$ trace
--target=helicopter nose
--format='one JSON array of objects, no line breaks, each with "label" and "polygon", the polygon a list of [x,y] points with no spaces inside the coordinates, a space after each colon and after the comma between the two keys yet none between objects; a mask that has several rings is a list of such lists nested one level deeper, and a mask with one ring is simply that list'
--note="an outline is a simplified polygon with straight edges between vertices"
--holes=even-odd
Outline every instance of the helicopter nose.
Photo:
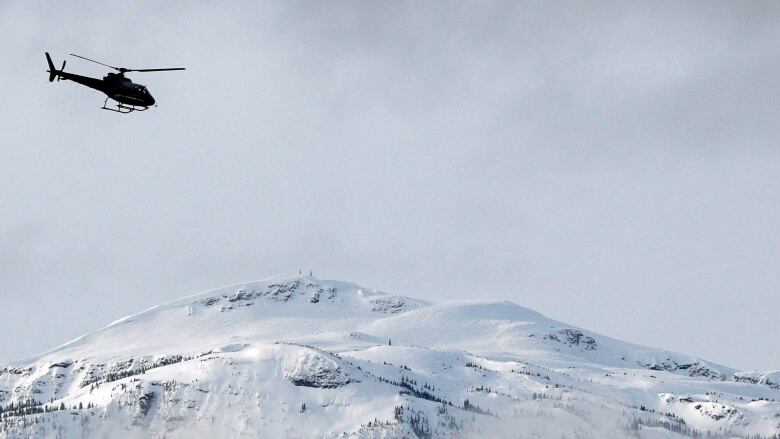
[{"label": "helicopter nose", "polygon": [[148,105],[146,106],[151,106],[155,104],[155,100],[150,94],[147,99]]}]

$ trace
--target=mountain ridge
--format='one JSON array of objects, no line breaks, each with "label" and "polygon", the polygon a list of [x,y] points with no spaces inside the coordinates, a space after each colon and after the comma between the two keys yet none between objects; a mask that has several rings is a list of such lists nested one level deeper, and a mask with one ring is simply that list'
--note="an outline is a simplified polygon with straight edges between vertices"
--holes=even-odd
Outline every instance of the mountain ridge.
[{"label": "mountain ridge", "polygon": [[[288,436],[420,437],[477,436],[482,432],[506,433],[523,424],[525,433],[567,435],[583,430],[595,437],[620,437],[628,432],[641,432],[648,437],[686,437],[697,434],[742,434],[768,438],[780,433],[777,377],[771,372],[744,372],[686,355],[632,344],[557,321],[509,301],[425,301],[366,288],[351,283],[304,276],[275,277],[218,288],[172,300],[131,315],[39,355],[0,367],[0,437],[52,437],[54,430],[66,438],[144,432],[176,437],[209,432],[184,426],[184,419],[200,425],[207,419],[225,418],[220,426],[249,437],[277,434]],[[290,404],[302,404],[298,414],[313,423],[307,431],[291,420]],[[557,426],[536,422],[530,414],[541,410],[562,421]],[[607,428],[583,421],[580,411],[610,424]],[[224,415],[230,406],[241,414]],[[81,424],[94,426],[94,431],[82,429]],[[246,426],[239,433],[235,423]]]}]

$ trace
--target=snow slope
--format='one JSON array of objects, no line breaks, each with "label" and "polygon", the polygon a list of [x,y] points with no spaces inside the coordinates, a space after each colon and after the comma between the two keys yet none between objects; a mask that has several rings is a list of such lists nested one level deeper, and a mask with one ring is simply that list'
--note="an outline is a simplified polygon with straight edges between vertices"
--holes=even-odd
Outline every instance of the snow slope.
[{"label": "snow slope", "polygon": [[780,372],[742,372],[685,355],[634,345],[561,323],[509,302],[465,301],[428,302],[383,293],[348,283],[296,276],[276,278],[210,291],[166,303],[125,318],[36,357],[0,367],[0,437],[95,438],[132,437],[646,437],[694,437],[708,432],[713,437],[780,437]]}]

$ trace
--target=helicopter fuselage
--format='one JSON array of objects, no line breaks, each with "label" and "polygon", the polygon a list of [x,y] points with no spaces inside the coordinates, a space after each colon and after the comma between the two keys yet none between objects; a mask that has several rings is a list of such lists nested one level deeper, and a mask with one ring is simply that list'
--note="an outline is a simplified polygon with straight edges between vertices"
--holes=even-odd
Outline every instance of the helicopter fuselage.
[{"label": "helicopter fuselage", "polygon": [[56,70],[55,73],[59,79],[68,80],[84,85],[102,92],[115,101],[132,106],[147,107],[154,105],[155,101],[153,97],[143,85],[133,83],[130,79],[126,77],[121,73],[108,73],[103,79],[89,77],[70,73],[60,70]]}]

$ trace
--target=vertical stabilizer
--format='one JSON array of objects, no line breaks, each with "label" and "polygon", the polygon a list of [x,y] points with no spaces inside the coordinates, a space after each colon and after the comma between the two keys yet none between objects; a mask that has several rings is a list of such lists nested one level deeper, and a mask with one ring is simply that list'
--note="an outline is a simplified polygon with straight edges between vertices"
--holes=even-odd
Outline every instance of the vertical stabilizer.
[{"label": "vertical stabilizer", "polygon": [[49,73],[49,82],[53,82],[56,77],[58,72],[55,68],[53,64],[52,60],[48,52],[45,53],[49,69],[48,71]]}]

